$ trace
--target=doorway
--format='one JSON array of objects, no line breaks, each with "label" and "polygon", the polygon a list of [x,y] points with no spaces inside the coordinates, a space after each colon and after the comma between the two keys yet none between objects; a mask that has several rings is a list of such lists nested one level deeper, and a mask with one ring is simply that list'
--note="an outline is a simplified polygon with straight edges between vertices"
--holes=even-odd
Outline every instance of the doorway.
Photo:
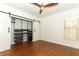
[{"label": "doorway", "polygon": [[29,19],[25,20],[27,19],[22,19],[14,17],[11,17],[11,44],[23,43],[25,41],[32,41],[33,39],[33,22],[28,20]]}]

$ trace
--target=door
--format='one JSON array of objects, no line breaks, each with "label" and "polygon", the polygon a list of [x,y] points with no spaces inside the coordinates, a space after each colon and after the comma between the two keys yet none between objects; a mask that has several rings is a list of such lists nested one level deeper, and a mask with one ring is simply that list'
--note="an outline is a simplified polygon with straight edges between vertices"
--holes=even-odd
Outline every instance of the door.
[{"label": "door", "polygon": [[40,35],[41,37],[40,30],[40,23],[38,22],[33,22],[33,41],[40,40]]},{"label": "door", "polygon": [[15,18],[11,17],[11,44],[15,44],[14,39],[14,35],[15,23]]},{"label": "door", "polygon": [[11,42],[10,37],[10,22],[11,24],[10,18],[8,14],[0,13],[0,52],[5,50],[10,49]]}]

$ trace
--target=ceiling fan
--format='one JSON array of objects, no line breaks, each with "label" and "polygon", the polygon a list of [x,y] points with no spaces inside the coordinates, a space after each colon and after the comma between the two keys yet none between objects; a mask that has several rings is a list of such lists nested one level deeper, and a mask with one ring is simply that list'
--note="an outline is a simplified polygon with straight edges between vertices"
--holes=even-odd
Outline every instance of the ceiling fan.
[{"label": "ceiling fan", "polygon": [[39,14],[41,14],[45,8],[51,7],[57,5],[59,3],[49,3],[44,5],[44,3],[38,4],[40,3],[30,3],[40,8]]}]

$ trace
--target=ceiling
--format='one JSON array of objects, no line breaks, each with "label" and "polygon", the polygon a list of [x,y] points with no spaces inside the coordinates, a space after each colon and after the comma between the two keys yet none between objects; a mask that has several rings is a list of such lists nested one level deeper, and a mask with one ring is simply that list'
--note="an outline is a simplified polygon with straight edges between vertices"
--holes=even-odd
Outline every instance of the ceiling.
[{"label": "ceiling", "polygon": [[61,12],[72,9],[78,7],[79,7],[79,4],[75,3],[68,3],[70,4],[67,3],[63,4],[65,3],[60,3],[57,5],[49,8],[43,9],[45,10],[41,13],[43,14],[39,14],[39,10],[40,10],[38,7],[33,5],[29,3],[24,4],[22,3],[9,3],[5,4],[7,5],[14,8],[21,10],[35,16],[39,17],[43,17],[47,16]]}]

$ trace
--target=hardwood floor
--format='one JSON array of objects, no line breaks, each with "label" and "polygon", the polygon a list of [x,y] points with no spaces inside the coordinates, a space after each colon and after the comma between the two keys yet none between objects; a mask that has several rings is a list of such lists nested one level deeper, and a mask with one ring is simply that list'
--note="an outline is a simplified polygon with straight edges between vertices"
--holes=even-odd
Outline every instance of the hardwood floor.
[{"label": "hardwood floor", "polygon": [[0,55],[5,56],[79,56],[79,49],[72,48],[61,45],[55,44],[56,43],[52,43],[45,41],[44,41],[38,40],[40,41],[31,42],[27,42],[22,44],[18,44],[13,46],[12,47],[11,49],[0,53]]}]

